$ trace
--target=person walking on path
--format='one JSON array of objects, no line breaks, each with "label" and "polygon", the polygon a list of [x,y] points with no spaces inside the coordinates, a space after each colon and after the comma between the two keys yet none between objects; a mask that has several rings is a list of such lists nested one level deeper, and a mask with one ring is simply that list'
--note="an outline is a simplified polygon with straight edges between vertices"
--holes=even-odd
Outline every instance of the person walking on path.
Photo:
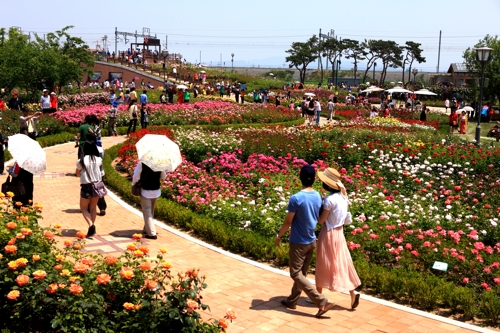
[{"label": "person walking on path", "polygon": [[334,306],[334,303],[329,303],[325,296],[318,292],[309,281],[306,276],[316,244],[315,230],[317,223],[322,199],[318,192],[312,188],[315,178],[316,173],[314,168],[310,165],[306,165],[301,168],[299,176],[302,184],[302,190],[290,197],[287,210],[288,212],[284,222],[276,237],[275,245],[279,246],[283,236],[291,226],[289,241],[290,250],[289,251],[289,265],[290,275],[294,282],[291,293],[287,298],[282,300],[281,303],[288,308],[294,309],[303,290],[311,300],[319,309],[316,315],[317,319],[322,316]]},{"label": "person walking on path", "polygon": [[241,104],[244,104],[245,100],[245,89],[241,89]]},{"label": "person walking on path", "polygon": [[95,235],[96,231],[95,222],[97,214],[97,204],[100,196],[94,196],[92,188],[92,184],[102,180],[101,168],[102,160],[96,145],[94,143],[86,141],[83,146],[83,157],[79,159],[76,165],[76,176],[80,178],[81,191],[80,192],[80,209],[85,220],[89,227],[86,237],[90,238]]},{"label": "person walking on path", "polygon": [[52,113],[57,111],[58,105],[58,100],[56,96],[55,92],[51,92],[50,95],[50,112]]},{"label": "person walking on path", "polygon": [[184,102],[184,91],[182,89],[178,89],[177,96],[177,103],[179,104],[183,104]]},{"label": "person walking on path", "polygon": [[464,134],[466,134],[466,130],[468,122],[468,117],[465,111],[462,111],[461,115],[458,117],[459,127],[459,133]]},{"label": "person walking on path", "polygon": [[111,106],[109,110],[108,127],[108,132],[109,136],[117,136],[116,125],[117,108],[119,104],[115,99],[113,102],[112,100]]},{"label": "person walking on path", "polygon": [[155,172],[142,162],[139,162],[136,167],[133,174],[132,185],[133,185],[140,181],[141,187],[141,193],[140,198],[144,221],[144,228],[145,238],[150,239],[157,239],[157,235],[153,217],[157,198],[161,195],[160,185],[162,180],[166,179],[166,175],[165,171],[159,172]]},{"label": "person walking on path", "polygon": [[[136,104],[135,106],[135,100],[132,99],[130,102],[128,109],[129,113],[129,125],[127,131],[127,138],[132,128],[132,133],[136,131],[137,120],[138,118],[138,108]],[[132,125],[133,126],[133,130],[132,127]]]},{"label": "person walking on path", "polygon": [[314,102],[314,109],[316,117],[316,121],[315,121],[317,126],[319,126],[320,122],[321,113],[322,109],[321,110],[321,105],[318,98],[316,98]]},{"label": "person walking on path", "polygon": [[90,115],[86,115],[85,118],[85,123],[80,126],[78,130],[77,136],[78,142],[77,146],[79,147],[78,154],[78,159],[82,159],[83,157],[83,147],[86,141],[86,137],[88,133],[94,133],[94,128],[92,125],[92,116]]},{"label": "person walking on path", "polygon": [[448,98],[447,98],[445,102],[445,112],[447,112],[447,110],[450,106],[450,102]]},{"label": "person walking on path", "polygon": [[329,122],[333,120],[334,114],[334,104],[332,100],[331,98],[327,104],[328,115],[327,119]]},{"label": "person walking on path", "polygon": [[344,223],[349,223],[352,219],[348,210],[348,200],[346,190],[341,181],[341,176],[337,170],[333,168],[327,168],[326,170],[318,172],[318,176],[323,183],[323,188],[330,193],[324,198],[323,205],[323,209],[319,217],[318,222],[322,227],[318,239],[316,259],[316,270],[315,274],[316,286],[317,291],[321,293],[323,288],[327,288],[331,291],[344,292],[349,291],[351,298],[351,309],[355,309],[359,304],[360,295],[355,293],[355,289],[362,284],[355,270],[349,250],[345,239],[343,227]]},{"label": "person walking on path", "polygon": [[453,108],[451,108],[451,113],[449,117],[450,133],[451,134],[453,134],[454,130],[454,129],[458,128],[458,115],[456,114],[456,110]]}]

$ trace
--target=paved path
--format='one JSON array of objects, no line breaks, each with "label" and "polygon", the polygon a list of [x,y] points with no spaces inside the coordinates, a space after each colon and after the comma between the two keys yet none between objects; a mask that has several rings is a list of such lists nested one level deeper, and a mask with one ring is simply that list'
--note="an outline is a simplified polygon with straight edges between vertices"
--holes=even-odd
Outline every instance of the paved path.
[{"label": "paved path", "polygon": [[[206,274],[208,287],[203,294],[205,302],[210,305],[211,314],[205,313],[204,318],[218,318],[223,316],[227,308],[233,308],[237,314],[237,319],[230,325],[228,332],[377,332],[404,333],[421,332],[463,333],[472,331],[455,325],[431,319],[396,308],[394,304],[387,302],[390,306],[372,301],[370,297],[363,295],[360,305],[356,311],[350,311],[350,296],[326,291],[325,295],[338,305],[323,319],[317,319],[313,316],[318,310],[305,302],[305,296],[302,297],[296,310],[288,310],[279,303],[290,291],[292,282],[286,273],[275,269],[265,269],[223,254],[215,247],[210,249],[169,231],[159,228],[158,240],[144,240],[155,254],[160,247],[168,248],[168,258],[173,264],[173,272],[195,267],[201,269],[202,274]],[[74,175],[77,155],[72,143],[47,148],[47,172],[41,176],[35,176],[35,201],[44,204],[43,219],[40,223],[44,226],[58,222],[63,224],[63,239],[72,238],[78,230],[87,231],[87,226],[79,210],[79,180]],[[116,254],[124,249],[131,240],[132,234],[141,232],[143,225],[142,217],[108,195],[107,199],[108,207],[106,216],[97,218],[97,235],[94,240],[88,242],[88,248],[99,252]],[[107,137],[103,139],[105,148],[121,142],[124,137]]]}]

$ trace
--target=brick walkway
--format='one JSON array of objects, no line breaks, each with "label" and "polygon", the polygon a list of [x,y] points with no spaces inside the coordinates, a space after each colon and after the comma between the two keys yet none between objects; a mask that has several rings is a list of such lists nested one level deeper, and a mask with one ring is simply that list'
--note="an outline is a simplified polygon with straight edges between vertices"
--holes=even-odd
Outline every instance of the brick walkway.
[{"label": "brick walkway", "polygon": [[[205,303],[210,305],[211,313],[203,314],[206,319],[211,317],[218,318],[224,315],[227,308],[233,308],[237,314],[237,318],[230,326],[227,332],[373,332],[404,333],[419,332],[471,332],[475,331],[456,326],[453,322],[447,323],[431,319],[399,309],[374,302],[363,295],[359,307],[354,311],[350,311],[350,296],[326,291],[324,295],[337,304],[322,320],[314,317],[317,309],[307,304],[303,295],[296,310],[285,309],[279,301],[288,295],[292,282],[286,273],[267,270],[223,254],[216,248],[211,249],[200,245],[174,233],[157,227],[159,234],[158,240],[143,240],[155,254],[160,247],[168,248],[168,259],[173,263],[173,272],[195,267],[200,268],[202,274],[206,274],[208,287],[203,294]],[[79,210],[79,181],[74,175],[77,155],[72,143],[47,148],[47,170],[42,177],[35,177],[35,201],[44,204],[42,226],[60,222],[63,226],[63,237],[73,238],[78,230],[87,231],[87,226]],[[93,250],[103,253],[116,253],[124,248],[133,234],[142,232],[143,222],[141,217],[108,196],[107,201],[108,206],[106,216],[96,218],[97,237],[88,242],[88,250]],[[105,137],[103,143],[105,148],[121,142],[124,137]]]}]

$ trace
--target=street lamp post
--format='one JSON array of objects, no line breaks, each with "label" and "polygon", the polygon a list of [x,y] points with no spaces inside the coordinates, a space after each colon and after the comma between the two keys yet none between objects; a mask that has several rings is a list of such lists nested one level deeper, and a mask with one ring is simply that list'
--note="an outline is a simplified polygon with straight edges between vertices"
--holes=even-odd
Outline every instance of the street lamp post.
[{"label": "street lamp post", "polygon": [[[418,72],[418,69],[413,67],[412,72],[414,76],[413,87],[413,91],[415,91],[416,80],[416,76]],[[414,109],[414,97],[415,97],[413,93],[412,100],[412,112]]]},{"label": "street lamp post", "polygon": [[164,78],[164,86],[165,88],[166,78],[166,69],[167,65],[165,64],[167,64],[166,60],[168,56],[169,55],[168,50],[164,49],[163,51],[162,49],[162,55],[164,60],[163,64]]},{"label": "street lamp post", "polygon": [[374,82],[375,78],[375,72],[377,64],[378,63],[374,62],[373,75],[372,81],[373,80]]},{"label": "street lamp post", "polygon": [[231,53],[232,60],[231,58],[232,66],[232,72],[234,72],[234,53]]},{"label": "street lamp post", "polygon": [[480,145],[480,138],[481,126],[480,126],[482,106],[483,98],[484,76],[484,68],[486,63],[490,60],[490,56],[492,49],[487,47],[475,48],[476,52],[476,59],[481,65],[481,74],[480,89],[480,93],[478,109],[478,115],[476,131],[475,135],[476,145]]}]

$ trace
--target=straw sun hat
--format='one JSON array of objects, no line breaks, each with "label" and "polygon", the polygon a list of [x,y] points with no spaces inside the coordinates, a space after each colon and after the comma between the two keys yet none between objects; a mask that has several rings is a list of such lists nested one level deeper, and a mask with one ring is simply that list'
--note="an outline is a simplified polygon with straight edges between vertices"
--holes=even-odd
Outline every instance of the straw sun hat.
[{"label": "straw sun hat", "polygon": [[344,198],[347,198],[347,193],[345,187],[342,182],[340,173],[335,169],[333,168],[328,168],[322,171],[318,171],[318,176],[322,182],[323,182],[331,188],[336,190],[340,190],[341,193]]}]

